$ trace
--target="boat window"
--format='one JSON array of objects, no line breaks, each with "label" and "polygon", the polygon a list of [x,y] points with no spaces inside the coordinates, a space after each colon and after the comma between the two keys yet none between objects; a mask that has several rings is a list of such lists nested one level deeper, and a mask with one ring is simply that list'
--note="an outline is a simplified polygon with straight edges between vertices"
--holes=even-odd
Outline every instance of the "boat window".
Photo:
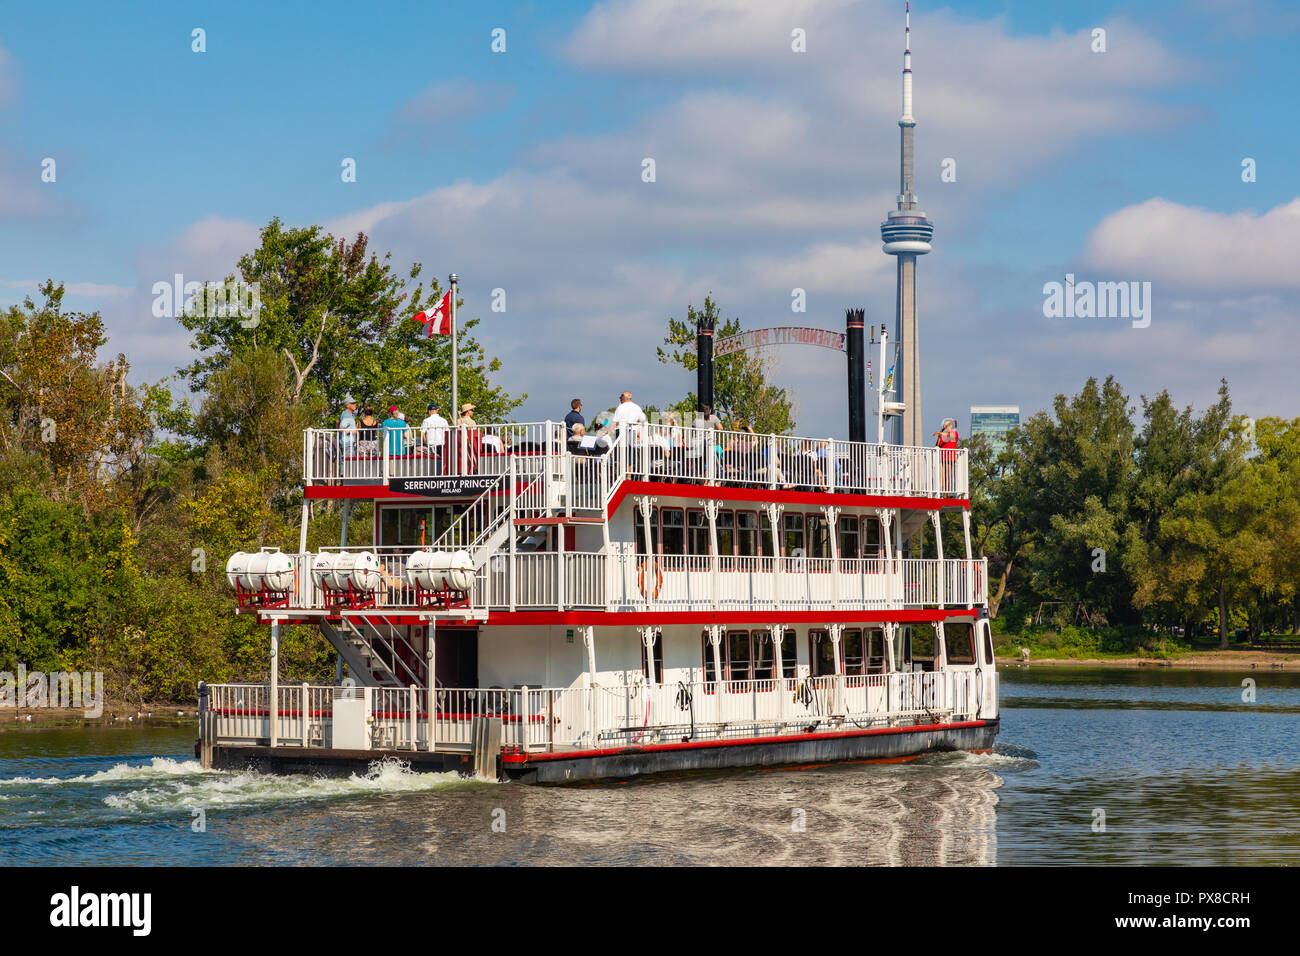
[{"label": "boat window", "polygon": [[863,516],[861,520],[862,534],[862,546],[861,557],[866,558],[880,558],[882,554],[879,520],[872,516]]},{"label": "boat window", "polygon": [[703,511],[694,510],[687,512],[687,534],[688,554],[695,556],[706,556],[710,553],[709,542],[709,530],[707,520]]},{"label": "boat window", "polygon": [[731,511],[719,511],[716,520],[716,529],[719,555],[725,557],[733,556],[735,550],[735,530],[736,514]]},{"label": "boat window", "polygon": [[829,637],[829,632],[824,629],[810,629],[809,634],[809,654],[811,677],[829,676],[834,674],[834,649]]},{"label": "boat window", "polygon": [[973,625],[968,623],[950,623],[944,625],[944,631],[947,661],[952,664],[975,664],[973,632]]},{"label": "boat window", "polygon": [[859,520],[857,516],[840,517],[839,524],[839,554],[842,560],[850,560],[859,558]]},{"label": "boat window", "polygon": [[663,509],[661,513],[661,520],[660,539],[662,547],[662,554],[668,556],[683,555],[685,551],[684,512],[680,509]]},{"label": "boat window", "polygon": [[770,637],[770,632],[763,630],[754,631],[752,641],[754,658],[753,675],[753,680],[771,680],[773,676],[774,658],[774,647]]},{"label": "boat window", "polygon": [[759,555],[758,516],[756,512],[741,511],[736,513],[737,533],[737,554],[744,557],[755,557]]},{"label": "boat window", "polygon": [[859,676],[864,675],[864,652],[862,640],[862,631],[858,629],[846,629],[841,634],[841,657],[845,674]]},{"label": "boat window", "polygon": [[994,662],[993,649],[991,638],[991,630],[986,624],[983,630],[983,642],[985,658],[986,663],[992,664]]},{"label": "boat window", "polygon": [[915,663],[922,665],[922,669],[929,670],[934,668],[936,653],[936,635],[934,625],[928,622],[923,622],[912,625],[910,629],[911,637],[911,660]]},{"label": "boat window", "polygon": [[728,678],[733,681],[750,680],[752,675],[751,660],[750,635],[748,631],[728,631],[726,641],[726,648],[727,652],[725,664],[728,671]]},{"label": "boat window", "polygon": [[867,673],[883,673],[885,669],[885,657],[884,634],[882,629],[872,628],[865,631],[865,639],[866,645],[865,649]]},{"label": "boat window", "polygon": [[806,556],[805,545],[804,518],[803,514],[796,513],[784,515],[783,522],[784,534],[783,543],[785,556]]},{"label": "boat window", "polygon": [[762,528],[761,537],[761,555],[771,557],[776,555],[774,544],[773,526],[770,520],[764,520],[760,515],[760,523]]},{"label": "boat window", "polygon": [[383,549],[414,547],[434,542],[452,521],[452,510],[450,506],[438,506],[420,505],[416,506],[381,506],[380,513],[379,546]]},{"label": "boat window", "polygon": [[826,559],[831,557],[829,530],[825,517],[821,514],[809,513],[806,518],[807,522],[808,557]]}]

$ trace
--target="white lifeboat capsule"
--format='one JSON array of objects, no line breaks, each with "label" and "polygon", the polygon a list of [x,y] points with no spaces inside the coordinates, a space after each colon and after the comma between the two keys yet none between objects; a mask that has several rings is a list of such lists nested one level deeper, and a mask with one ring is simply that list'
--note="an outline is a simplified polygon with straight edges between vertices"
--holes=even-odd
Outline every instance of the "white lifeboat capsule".
[{"label": "white lifeboat capsule", "polygon": [[242,586],[239,581],[244,569],[245,562],[249,556],[244,551],[236,551],[228,560],[225,567],[225,572],[227,581],[230,587],[235,588]]},{"label": "white lifeboat capsule", "polygon": [[380,562],[376,554],[370,551],[354,552],[345,575],[355,592],[367,594],[371,593],[378,589],[382,578]]},{"label": "white lifeboat capsule", "polygon": [[292,559],[287,554],[277,551],[268,554],[263,575],[263,581],[267,591],[284,592],[288,591],[293,587],[295,571]]},{"label": "white lifeboat capsule", "polygon": [[322,551],[315,555],[311,565],[313,578],[318,588],[333,588],[331,576],[336,555],[330,552]]}]

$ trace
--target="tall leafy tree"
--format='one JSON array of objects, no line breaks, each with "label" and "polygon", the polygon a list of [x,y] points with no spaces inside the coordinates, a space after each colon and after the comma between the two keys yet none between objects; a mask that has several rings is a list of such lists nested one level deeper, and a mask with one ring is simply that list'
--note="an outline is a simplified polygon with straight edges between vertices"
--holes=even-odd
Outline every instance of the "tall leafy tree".
[{"label": "tall leafy tree", "polygon": [[66,312],[62,307],[64,287],[47,280],[40,288],[41,302],[28,298],[20,305],[11,306],[0,318],[0,451],[9,463],[4,469],[19,480],[41,483],[55,499],[78,502],[86,514],[121,500],[120,490],[147,464],[147,448],[152,439],[152,421],[146,399],[126,381],[129,367],[124,355],[100,364],[97,353],[107,342],[99,313]]},{"label": "tall leafy tree", "polygon": [[[449,337],[425,337],[425,327],[409,318],[444,294],[435,278],[425,293],[418,262],[403,276],[394,271],[388,253],[377,257],[362,232],[351,241],[334,238],[318,226],[287,227],[275,218],[262,230],[259,247],[238,260],[239,278],[257,287],[260,310],[256,317],[212,314],[199,306],[178,318],[194,335],[193,347],[201,354],[181,371],[196,392],[206,388],[212,375],[230,365],[237,355],[257,350],[280,353],[291,368],[289,400],[298,403],[309,393],[322,400],[319,422],[326,423],[340,408],[343,395],[352,391],[362,402],[395,403],[415,411],[431,398],[449,404],[451,362]],[[489,381],[500,368],[499,360],[487,357],[471,333],[479,320],[459,321],[460,401],[476,403],[480,421],[502,420],[522,402]]]}]

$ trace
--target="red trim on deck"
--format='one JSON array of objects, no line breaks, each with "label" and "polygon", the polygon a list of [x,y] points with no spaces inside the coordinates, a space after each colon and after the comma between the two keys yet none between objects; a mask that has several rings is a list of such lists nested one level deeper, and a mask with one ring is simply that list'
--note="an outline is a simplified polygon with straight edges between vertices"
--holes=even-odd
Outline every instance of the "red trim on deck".
[{"label": "red trim on deck", "polygon": [[[743,502],[773,502],[810,505],[838,504],[843,506],[896,508],[929,510],[959,508],[970,510],[969,499],[959,498],[883,495],[852,492],[830,492],[715,486],[692,482],[668,482],[624,480],[611,501],[607,514],[612,516],[628,494],[647,494],[662,497]],[[382,484],[361,485],[311,485],[303,488],[306,499],[418,500],[425,496],[399,493]],[[462,496],[451,497],[442,496],[435,500],[462,500]],[[472,500],[479,495],[463,495],[463,500]]]},{"label": "red trim on deck", "polygon": [[877,728],[831,732],[679,743],[655,744],[641,746],[543,753],[522,752],[508,752],[503,755],[503,762],[516,764],[578,758],[626,755],[660,751],[703,749],[719,747],[803,741],[889,734],[916,733],[940,730],[963,729],[987,726],[988,721],[979,720],[945,724],[937,724],[902,727]]},{"label": "red trim on deck", "polygon": [[975,615],[976,608],[937,609],[879,610],[859,608],[839,611],[827,610],[797,611],[772,609],[759,611],[696,611],[689,612],[649,611],[626,612],[578,611],[538,611],[492,612],[487,619],[477,623],[491,625],[600,625],[607,626],[649,624],[736,624],[751,623],[766,624],[775,621],[783,623],[853,623],[930,621]]},{"label": "red trim on deck", "polygon": [[610,502],[607,515],[612,516],[618,509],[625,497],[630,494],[677,498],[748,502],[770,502],[813,505],[832,505],[935,510],[939,508],[963,508],[969,510],[969,499],[881,495],[860,493],[804,491],[763,488],[739,488],[688,483],[624,480]]}]

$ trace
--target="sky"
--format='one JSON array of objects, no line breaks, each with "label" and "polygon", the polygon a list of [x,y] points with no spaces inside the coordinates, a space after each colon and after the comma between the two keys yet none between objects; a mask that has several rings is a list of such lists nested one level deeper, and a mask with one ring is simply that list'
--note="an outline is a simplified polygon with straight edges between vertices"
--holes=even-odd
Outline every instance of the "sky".
[{"label": "sky", "polygon": [[[350,237],[363,230],[402,272],[413,261],[442,278],[458,272],[466,317],[481,317],[477,338],[504,363],[496,381],[526,399],[519,420],[561,419],[575,395],[594,408],[611,406],[625,387],[644,405],[676,401],[694,387],[694,375],[655,360],[668,320],[711,295],[747,328],[796,325],[842,330],[846,307],[865,307],[869,323],[894,325],[894,260],[882,252],[878,226],[897,196],[903,0],[637,0],[440,3],[223,3],[8,5],[0,19],[0,307],[19,302],[48,277],[67,285],[66,308],[102,312],[110,336],[102,358],[126,353],[135,383],[162,379],[193,359],[188,334],[172,319],[151,314],[156,281],[223,279],[272,217]],[[955,416],[965,431],[970,404],[1019,404],[1024,417],[1112,373],[1135,401],[1167,388],[1176,403],[1205,407],[1225,377],[1241,414],[1300,415],[1300,83],[1300,9],[1267,0],[1066,3],[1043,0],[911,4],[917,196],[936,228],[932,252],[917,262],[923,425]],[[847,434],[844,355],[790,344],[770,350],[774,380],[796,395],[796,434]],[[1150,282],[1150,320],[1045,315],[1046,283]],[[504,290],[505,312],[491,311],[495,289]],[[803,289],[806,311],[793,313],[794,290]]]}]

